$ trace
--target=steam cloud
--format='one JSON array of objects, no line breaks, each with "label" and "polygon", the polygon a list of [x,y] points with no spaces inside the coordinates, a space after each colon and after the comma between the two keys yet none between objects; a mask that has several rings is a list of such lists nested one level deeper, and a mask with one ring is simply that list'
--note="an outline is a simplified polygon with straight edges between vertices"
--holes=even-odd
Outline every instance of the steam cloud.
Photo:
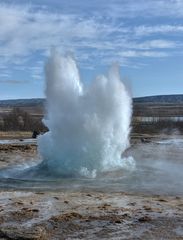
[{"label": "steam cloud", "polygon": [[116,65],[111,68],[107,77],[103,75],[99,76],[88,86],[81,82],[78,69],[74,60],[71,56],[61,56],[55,51],[53,51],[46,65],[46,81],[47,113],[45,117],[44,122],[50,131],[39,137],[38,143],[40,152],[44,159],[44,163],[49,169],[57,174],[64,175],[82,175],[91,177],[95,177],[97,171],[102,171],[114,169],[120,167],[134,167],[134,162],[132,158],[125,159],[121,159],[121,154],[129,145],[129,139],[130,125],[132,110],[131,104],[132,104],[131,98],[120,78],[119,69]]}]

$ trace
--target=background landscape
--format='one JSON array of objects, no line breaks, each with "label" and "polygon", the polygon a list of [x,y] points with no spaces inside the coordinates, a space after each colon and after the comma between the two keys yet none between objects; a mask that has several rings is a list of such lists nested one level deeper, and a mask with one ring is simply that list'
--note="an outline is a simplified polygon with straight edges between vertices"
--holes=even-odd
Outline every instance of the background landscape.
[{"label": "background landscape", "polygon": [[[183,95],[160,95],[158,96],[151,96],[145,97],[133,98],[133,108],[132,131],[132,135],[141,134],[181,134],[183,133]],[[1,133],[0,137],[5,138],[11,136],[13,131],[17,132],[12,135],[16,135],[21,133],[17,133],[22,131],[23,136],[30,136],[31,132],[35,130],[39,132],[44,132],[48,130],[43,124],[42,121],[44,115],[45,109],[45,99],[41,98],[36,98],[34,99],[27,99],[5,100],[0,100],[0,129]]]}]

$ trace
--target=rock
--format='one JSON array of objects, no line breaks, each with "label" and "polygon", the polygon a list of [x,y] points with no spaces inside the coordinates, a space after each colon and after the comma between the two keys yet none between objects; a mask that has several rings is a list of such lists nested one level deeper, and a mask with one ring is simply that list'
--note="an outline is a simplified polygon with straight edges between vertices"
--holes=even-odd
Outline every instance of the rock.
[{"label": "rock", "polygon": [[47,235],[46,230],[42,227],[37,226],[33,228],[31,228],[25,229],[20,227],[20,226],[16,228],[14,227],[6,226],[8,227],[2,227],[0,230],[0,237],[2,237],[6,239],[19,240],[45,240],[49,239]]},{"label": "rock", "polygon": [[163,202],[167,202],[167,200],[162,198],[159,198],[158,201]]},{"label": "rock", "polygon": [[19,201],[15,202],[16,205],[23,205],[23,202]]},{"label": "rock", "polygon": [[54,199],[59,200],[59,197],[55,196],[54,195]]},{"label": "rock", "polygon": [[147,211],[152,211],[152,208],[149,206],[145,206],[147,205],[143,206],[143,208]]},{"label": "rock", "polygon": [[180,200],[182,198],[178,196],[175,197],[176,200]]},{"label": "rock", "polygon": [[85,194],[87,195],[85,196],[92,197],[92,195],[88,193],[89,194]]},{"label": "rock", "polygon": [[62,221],[69,221],[75,219],[82,219],[83,217],[82,215],[76,212],[69,212],[71,213],[67,213],[51,217],[50,220],[53,221],[57,222]]},{"label": "rock", "polygon": [[32,209],[29,211],[35,212],[39,212],[39,209]]},{"label": "rock", "polygon": [[116,218],[115,223],[119,224],[123,222],[119,219],[117,219]]},{"label": "rock", "polygon": [[140,222],[148,222],[152,220],[151,217],[147,216],[142,216],[144,217],[141,217],[137,220]]},{"label": "rock", "polygon": [[102,210],[103,208],[103,210],[107,209],[111,207],[111,205],[107,203],[105,203],[100,206],[97,207]]},{"label": "rock", "polygon": [[135,206],[137,204],[134,202],[132,202],[127,205],[131,206]]}]

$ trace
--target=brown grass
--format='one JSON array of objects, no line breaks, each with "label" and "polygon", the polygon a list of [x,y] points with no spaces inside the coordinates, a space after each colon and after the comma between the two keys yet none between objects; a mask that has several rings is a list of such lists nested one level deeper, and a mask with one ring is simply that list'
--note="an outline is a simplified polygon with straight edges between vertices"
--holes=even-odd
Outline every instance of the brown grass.
[{"label": "brown grass", "polygon": [[30,131],[0,131],[0,139],[20,139],[31,138],[32,136],[32,132]]}]

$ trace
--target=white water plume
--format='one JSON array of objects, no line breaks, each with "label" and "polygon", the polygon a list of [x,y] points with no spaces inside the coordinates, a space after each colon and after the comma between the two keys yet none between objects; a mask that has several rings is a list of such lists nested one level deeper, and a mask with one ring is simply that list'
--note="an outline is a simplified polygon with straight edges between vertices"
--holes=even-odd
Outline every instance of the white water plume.
[{"label": "white water plume", "polygon": [[117,65],[113,66],[110,70],[108,76],[100,75],[88,86],[81,82],[78,69],[74,59],[70,56],[60,56],[55,50],[51,55],[46,65],[46,83],[47,113],[45,117],[44,122],[50,131],[38,138],[39,150],[44,159],[44,163],[51,171],[61,175],[74,175],[79,174],[94,177],[97,171],[102,171],[114,169],[121,167],[134,167],[134,162],[132,158],[125,159],[121,159],[121,154],[129,145],[129,138],[132,109],[132,103],[131,98],[120,78],[119,69]]}]

